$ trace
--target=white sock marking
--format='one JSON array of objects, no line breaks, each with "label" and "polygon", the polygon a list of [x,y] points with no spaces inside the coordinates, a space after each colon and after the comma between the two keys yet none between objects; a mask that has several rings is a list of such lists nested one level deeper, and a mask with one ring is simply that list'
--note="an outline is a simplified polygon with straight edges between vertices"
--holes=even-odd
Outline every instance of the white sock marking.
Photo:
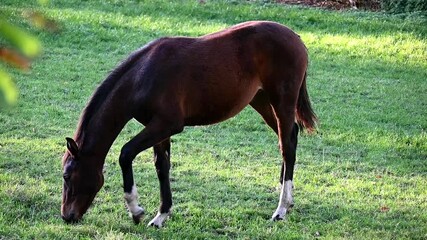
[{"label": "white sock marking", "polygon": [[282,184],[280,196],[278,206],[276,210],[272,216],[272,220],[283,219],[289,209],[293,204],[292,191],[293,185],[292,180],[287,180],[289,181],[284,181],[284,183]]},{"label": "white sock marking", "polygon": [[144,211],[144,209],[142,207],[138,206],[138,197],[137,190],[135,185],[133,185],[132,188],[131,193],[125,193],[125,197],[124,195],[126,205],[129,211],[130,211],[130,215],[137,216],[143,213]]},{"label": "white sock marking", "polygon": [[162,213],[158,212],[156,216],[148,223],[148,226],[154,226],[160,228],[162,227],[163,223],[168,217],[170,214],[170,212],[166,213]]},{"label": "white sock marking", "polygon": [[289,208],[292,204],[293,206],[293,199],[292,194],[293,188],[293,184],[292,180],[289,180],[285,182],[285,197],[284,202],[285,206]]}]

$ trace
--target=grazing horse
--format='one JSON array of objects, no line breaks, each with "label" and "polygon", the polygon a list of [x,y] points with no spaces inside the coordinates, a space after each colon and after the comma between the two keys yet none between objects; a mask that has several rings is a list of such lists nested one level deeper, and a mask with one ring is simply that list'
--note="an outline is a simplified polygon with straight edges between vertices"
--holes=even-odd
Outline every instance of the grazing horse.
[{"label": "grazing horse", "polygon": [[132,161],[141,152],[150,147],[154,147],[154,161],[160,185],[160,207],[157,215],[150,221],[149,225],[160,227],[171,212],[172,200],[169,175],[170,165],[170,137],[183,131],[184,126],[207,125],[217,123],[233,117],[247,105],[251,105],[278,135],[280,149],[283,160],[280,175],[281,190],[278,207],[272,216],[272,220],[281,220],[293,204],[292,191],[293,185],[292,181],[296,152],[298,131],[303,128],[313,132],[317,120],[311,106],[306,87],[306,72],[308,61],[307,51],[299,36],[288,28],[277,23],[264,21],[252,21],[236,25],[222,31],[196,38],[179,37],[161,38],[150,43],[133,53],[108,75],[96,90],[81,115],[74,138],[67,138],[67,150],[63,157],[63,187],[61,213],[65,222],[75,222],[80,220],[91,204],[95,196],[104,183],[103,167],[107,153],[116,138],[127,122],[133,118],[146,127],[122,147],[119,160],[123,178],[125,203],[135,223],[139,223],[141,217],[144,213],[144,209],[138,205],[137,192],[133,176]]}]

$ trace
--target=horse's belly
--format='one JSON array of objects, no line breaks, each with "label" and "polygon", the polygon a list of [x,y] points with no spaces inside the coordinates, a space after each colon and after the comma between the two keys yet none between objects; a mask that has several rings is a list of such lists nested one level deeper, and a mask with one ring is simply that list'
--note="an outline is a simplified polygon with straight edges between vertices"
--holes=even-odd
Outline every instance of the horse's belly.
[{"label": "horse's belly", "polygon": [[193,114],[189,116],[185,119],[185,125],[189,126],[204,125],[209,125],[224,121],[234,116],[240,112],[244,107],[240,108],[236,108],[231,110],[227,109],[218,109],[210,108],[203,112],[201,112],[197,114]]},{"label": "horse's belly", "polygon": [[215,95],[209,97],[201,98],[191,102],[196,103],[196,106],[192,106],[187,108],[187,112],[185,122],[186,125],[194,126],[195,125],[208,125],[220,122],[228,119],[236,115],[241,111],[248,105],[255,95],[259,88],[252,88],[243,93],[236,92],[232,93],[219,93]]}]

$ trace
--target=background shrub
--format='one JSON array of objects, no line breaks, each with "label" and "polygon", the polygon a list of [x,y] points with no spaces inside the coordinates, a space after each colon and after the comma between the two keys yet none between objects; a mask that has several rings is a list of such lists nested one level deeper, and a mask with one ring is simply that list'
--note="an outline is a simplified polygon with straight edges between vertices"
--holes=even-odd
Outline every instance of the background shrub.
[{"label": "background shrub", "polygon": [[419,12],[423,15],[427,15],[427,1],[425,0],[381,0],[381,5],[382,9],[387,10],[385,11],[396,13],[404,13]]},{"label": "background shrub", "polygon": [[344,9],[351,8],[364,9],[374,11],[385,11],[391,13],[418,13],[422,15],[427,16],[427,0],[276,0],[275,2],[295,4],[302,4],[319,7],[331,9]]}]

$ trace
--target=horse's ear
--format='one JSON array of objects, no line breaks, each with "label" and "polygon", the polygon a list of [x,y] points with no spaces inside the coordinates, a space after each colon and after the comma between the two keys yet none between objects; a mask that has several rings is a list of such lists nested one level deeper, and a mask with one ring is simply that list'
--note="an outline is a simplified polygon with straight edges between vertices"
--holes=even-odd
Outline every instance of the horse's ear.
[{"label": "horse's ear", "polygon": [[78,146],[75,141],[71,138],[66,137],[68,138],[66,138],[67,144],[67,148],[71,155],[75,157],[77,157],[79,151]]}]

